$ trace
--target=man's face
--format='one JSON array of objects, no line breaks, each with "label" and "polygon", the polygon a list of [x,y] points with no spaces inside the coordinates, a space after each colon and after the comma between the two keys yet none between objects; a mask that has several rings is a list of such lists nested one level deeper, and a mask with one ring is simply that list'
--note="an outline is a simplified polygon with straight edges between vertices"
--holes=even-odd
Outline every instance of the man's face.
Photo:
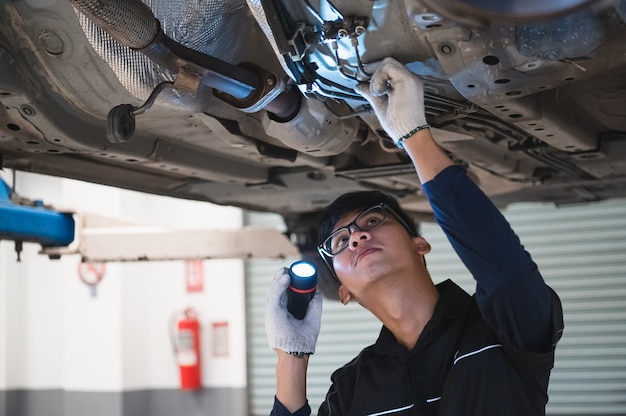
[{"label": "man's face", "polygon": [[332,257],[332,261],[336,274],[343,285],[356,296],[369,285],[388,274],[400,270],[408,264],[415,255],[414,239],[410,236],[405,227],[387,210],[380,206],[378,210],[374,207],[364,211],[354,211],[344,216],[339,220],[334,228],[334,239],[326,245],[332,250],[342,250]]}]

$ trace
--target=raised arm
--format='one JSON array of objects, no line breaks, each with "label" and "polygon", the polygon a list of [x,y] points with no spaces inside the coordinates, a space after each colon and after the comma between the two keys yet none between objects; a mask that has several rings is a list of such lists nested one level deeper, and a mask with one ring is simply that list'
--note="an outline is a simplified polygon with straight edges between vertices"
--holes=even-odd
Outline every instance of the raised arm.
[{"label": "raised arm", "polygon": [[550,346],[552,330],[552,297],[537,268],[504,217],[488,198],[469,178],[462,167],[456,165],[435,142],[426,123],[423,96],[423,86],[420,79],[395,60],[387,58],[373,75],[369,88],[363,84],[357,89],[372,105],[383,127],[398,146],[406,150],[414,164],[424,191],[433,209],[436,220],[446,234],[454,249],[477,281],[477,299],[484,317],[507,340],[520,347],[533,351],[542,351]]}]

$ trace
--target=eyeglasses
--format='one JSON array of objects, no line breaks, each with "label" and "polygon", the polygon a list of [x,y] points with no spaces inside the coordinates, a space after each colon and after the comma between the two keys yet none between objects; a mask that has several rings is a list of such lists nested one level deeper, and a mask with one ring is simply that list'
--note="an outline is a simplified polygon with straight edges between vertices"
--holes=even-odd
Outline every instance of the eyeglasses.
[{"label": "eyeglasses", "polygon": [[[335,256],[343,251],[348,247],[353,226],[362,231],[369,231],[374,229],[381,225],[387,217],[386,208],[393,213],[393,211],[383,203],[381,203],[368,209],[363,212],[353,221],[345,226],[338,229],[329,235],[318,248],[321,254],[331,257]],[[410,230],[406,223],[400,220],[401,224]],[[398,217],[395,213],[394,216]]]}]

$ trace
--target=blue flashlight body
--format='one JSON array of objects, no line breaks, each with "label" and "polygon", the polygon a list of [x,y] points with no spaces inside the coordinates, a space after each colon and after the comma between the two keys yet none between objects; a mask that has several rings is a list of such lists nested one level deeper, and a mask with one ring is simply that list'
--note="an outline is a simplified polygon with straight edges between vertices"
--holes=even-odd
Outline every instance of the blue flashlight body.
[{"label": "blue flashlight body", "polygon": [[305,317],[308,307],[310,301],[313,297],[315,293],[317,284],[317,272],[315,267],[312,263],[305,261],[296,261],[289,267],[290,284],[287,290],[287,309],[296,319],[301,320]]}]

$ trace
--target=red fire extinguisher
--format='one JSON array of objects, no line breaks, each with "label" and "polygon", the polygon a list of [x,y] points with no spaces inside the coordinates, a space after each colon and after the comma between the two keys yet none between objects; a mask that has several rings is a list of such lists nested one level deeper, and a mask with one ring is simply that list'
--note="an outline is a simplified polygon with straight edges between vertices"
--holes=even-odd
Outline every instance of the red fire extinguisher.
[{"label": "red fire extinguisher", "polygon": [[175,329],[171,335],[175,358],[179,368],[180,380],[180,388],[183,390],[196,390],[202,387],[201,374],[200,333],[200,325],[195,311],[191,308],[186,308],[181,316],[174,316],[175,320]]}]

